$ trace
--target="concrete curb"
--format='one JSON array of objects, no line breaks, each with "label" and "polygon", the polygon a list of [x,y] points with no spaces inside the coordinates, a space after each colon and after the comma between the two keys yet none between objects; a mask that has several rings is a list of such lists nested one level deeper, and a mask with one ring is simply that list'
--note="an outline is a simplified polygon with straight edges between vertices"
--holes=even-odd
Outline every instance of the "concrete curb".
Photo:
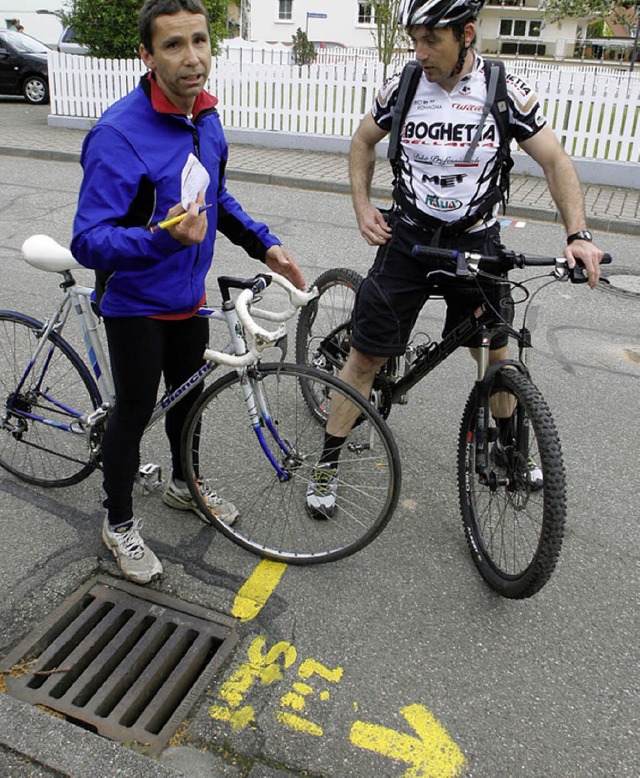
[{"label": "concrete curb", "polygon": [[61,775],[76,778],[112,778],[116,776],[143,778],[175,778],[184,774],[136,752],[118,743],[102,737],[5,694],[0,694],[0,745],[14,752],[26,756],[32,763],[46,767]]}]

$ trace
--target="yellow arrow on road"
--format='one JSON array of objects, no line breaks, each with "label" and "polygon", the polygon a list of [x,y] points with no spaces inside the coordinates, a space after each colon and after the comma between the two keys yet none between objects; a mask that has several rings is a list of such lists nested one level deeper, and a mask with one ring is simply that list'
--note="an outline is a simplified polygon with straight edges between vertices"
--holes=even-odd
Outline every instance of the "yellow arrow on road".
[{"label": "yellow arrow on road", "polygon": [[421,705],[415,704],[401,708],[401,713],[414,730],[418,737],[389,729],[381,726],[360,721],[356,721],[352,727],[350,734],[351,741],[354,745],[412,765],[404,776],[415,778],[452,778],[460,774],[465,762],[464,756],[459,748],[433,714]]}]

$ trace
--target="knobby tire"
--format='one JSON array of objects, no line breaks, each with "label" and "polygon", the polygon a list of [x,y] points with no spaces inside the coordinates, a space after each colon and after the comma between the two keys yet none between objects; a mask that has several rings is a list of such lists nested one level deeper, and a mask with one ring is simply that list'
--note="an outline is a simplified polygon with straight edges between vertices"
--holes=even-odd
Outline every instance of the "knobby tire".
[{"label": "knobby tire", "polygon": [[[503,369],[495,375],[490,394],[505,393],[517,402],[513,418],[528,439],[527,450],[521,452],[522,445],[507,446],[502,452],[492,453],[490,467],[493,484],[483,482],[476,470],[476,429],[478,413],[478,391],[475,387],[466,404],[460,430],[458,457],[459,498],[465,532],[472,558],[485,581],[502,596],[510,598],[525,598],[534,595],[546,584],[555,569],[561,549],[566,515],[566,493],[565,474],[560,442],[552,416],[541,394],[528,377],[514,370]],[[527,459],[533,460],[542,470],[543,486],[539,489],[532,481]],[[496,436],[490,433],[489,440]]]}]

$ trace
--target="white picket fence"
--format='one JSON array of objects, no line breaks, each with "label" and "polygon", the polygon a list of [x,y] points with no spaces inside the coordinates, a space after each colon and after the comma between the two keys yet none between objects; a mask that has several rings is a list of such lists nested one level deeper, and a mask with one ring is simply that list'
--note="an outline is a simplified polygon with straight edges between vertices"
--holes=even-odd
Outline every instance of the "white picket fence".
[{"label": "white picket fence", "polygon": [[[374,59],[363,57],[340,63],[301,66],[251,61],[245,56],[240,63],[223,55],[214,59],[208,88],[218,97],[222,122],[227,128],[348,137],[352,135],[363,114],[369,109],[382,79],[382,65]],[[549,122],[569,154],[574,157],[640,163],[640,74],[606,69],[584,69],[519,59],[507,63],[510,71],[525,78],[538,94]],[[51,90],[51,112],[53,116],[97,119],[108,106],[135,87],[145,68],[139,60],[106,60],[49,51],[49,74]]]}]

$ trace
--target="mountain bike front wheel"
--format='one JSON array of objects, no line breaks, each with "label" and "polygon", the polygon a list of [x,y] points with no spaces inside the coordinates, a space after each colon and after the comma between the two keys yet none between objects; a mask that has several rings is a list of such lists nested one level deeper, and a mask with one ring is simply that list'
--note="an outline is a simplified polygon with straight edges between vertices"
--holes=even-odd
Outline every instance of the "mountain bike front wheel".
[{"label": "mountain bike front wheel", "polygon": [[492,417],[487,438],[490,449],[488,473],[476,473],[477,431],[479,401],[477,387],[472,391],[465,408],[460,431],[458,458],[459,497],[465,532],[472,557],[484,580],[501,595],[510,598],[527,598],[538,592],[548,581],[556,565],[561,550],[566,512],[566,494],[565,475],[560,442],[552,416],[539,391],[528,378],[515,370],[503,369],[495,375],[490,391],[491,407],[509,408],[514,413],[498,423]]},{"label": "mountain bike front wheel", "polygon": [[[190,411],[183,433],[184,473],[195,500],[208,521],[237,544],[264,557],[295,564],[314,564],[343,558],[363,548],[380,533],[394,513],[401,485],[401,468],[397,447],[386,423],[362,396],[335,377],[307,366],[284,364],[263,364],[250,369],[247,375],[227,374],[207,388]],[[325,397],[328,405],[339,393],[356,405],[365,420],[352,430],[341,450],[338,472],[337,510],[331,518],[315,519],[306,511],[306,493],[323,448],[324,431],[300,392],[301,381]],[[234,504],[240,515],[230,527],[211,512],[200,495],[198,479],[201,474],[221,498]],[[260,411],[251,424],[247,407],[253,406]]]},{"label": "mountain bike front wheel", "polygon": [[44,487],[61,487],[79,483],[97,467],[87,434],[80,425],[80,416],[97,408],[101,400],[95,381],[78,355],[68,343],[54,331],[49,335],[35,362],[28,368],[38,345],[42,343],[42,323],[20,313],[0,311],[0,466],[25,482]]}]

